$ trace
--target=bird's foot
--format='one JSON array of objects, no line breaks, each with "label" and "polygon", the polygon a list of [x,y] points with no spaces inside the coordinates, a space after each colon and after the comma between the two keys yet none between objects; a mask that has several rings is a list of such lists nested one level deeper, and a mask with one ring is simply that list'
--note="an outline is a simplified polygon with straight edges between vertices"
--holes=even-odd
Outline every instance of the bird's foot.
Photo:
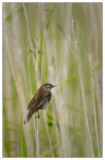
[{"label": "bird's foot", "polygon": [[37,112],[37,117],[34,118],[40,118],[39,112]]}]

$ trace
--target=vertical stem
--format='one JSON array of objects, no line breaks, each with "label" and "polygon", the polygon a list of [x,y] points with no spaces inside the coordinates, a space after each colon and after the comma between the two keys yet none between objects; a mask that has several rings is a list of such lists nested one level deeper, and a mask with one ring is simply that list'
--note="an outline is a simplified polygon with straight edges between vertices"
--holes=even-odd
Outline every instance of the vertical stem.
[{"label": "vertical stem", "polygon": [[95,126],[96,136],[97,150],[99,156],[100,156],[99,145],[99,140],[98,136],[99,138],[98,133],[97,125],[96,112],[95,100],[94,91],[94,84],[93,73],[92,60],[91,54],[90,53],[89,58],[90,71],[91,75],[91,82],[92,96],[93,103],[94,115]]},{"label": "vertical stem", "polygon": [[78,68],[80,83],[81,89],[83,101],[84,110],[85,116],[86,126],[88,134],[90,147],[91,155],[93,158],[94,156],[94,154],[93,149],[91,136],[90,132],[88,119],[87,112],[87,108],[85,94],[83,80],[83,76],[82,72],[80,59],[79,54],[78,52],[77,54],[77,60]]},{"label": "vertical stem", "polygon": [[[27,29],[28,39],[29,44],[32,49],[33,44],[32,46],[32,44],[31,35],[29,21],[28,16],[25,4],[23,3],[24,14],[25,16]],[[36,71],[36,78],[37,76],[37,71],[38,73],[37,65],[38,57],[36,61],[36,59],[33,59],[34,61],[35,73]],[[36,129],[35,122],[34,123],[35,137],[35,141],[37,146],[37,140]],[[29,67],[28,68],[29,72],[29,79],[30,87],[31,87],[30,73]],[[28,58],[28,67],[29,66],[29,60]],[[32,96],[32,91],[30,88],[31,93]],[[37,83],[38,79],[38,77],[36,81]],[[35,119],[34,117],[33,121],[35,121]],[[37,45],[36,48],[37,50]],[[37,84],[36,87],[37,89]],[[35,65],[36,63],[36,67]],[[36,52],[37,54],[37,51]]]},{"label": "vertical stem", "polygon": [[93,156],[94,158],[94,153],[93,148],[91,135],[89,127],[88,117],[87,112],[87,107],[85,94],[84,87],[84,83],[82,70],[80,58],[79,51],[78,42],[76,36],[77,35],[78,38],[79,36],[78,29],[78,25],[77,28],[77,33],[76,35],[75,32],[73,34],[76,41],[76,43],[75,54],[73,51],[73,54],[77,62],[78,70],[79,74],[79,78],[81,90],[82,94],[83,104],[85,116],[85,120],[87,132],[88,137],[89,141],[89,146],[92,158]]},{"label": "vertical stem", "polygon": [[37,118],[37,157],[40,157],[40,150],[39,137],[39,118]]},{"label": "vertical stem", "polygon": [[36,4],[37,8],[36,7],[37,12],[36,16],[37,15],[36,29],[36,71],[37,85],[37,89],[39,86],[39,80],[38,67],[38,4]]},{"label": "vertical stem", "polygon": [[24,14],[25,16],[27,29],[28,39],[28,41],[31,47],[32,49],[32,46],[31,35],[30,28],[29,21],[26,8],[25,3],[23,3]]},{"label": "vertical stem", "polygon": [[[38,2],[36,5],[37,9],[36,7],[37,15],[36,13],[37,17],[36,30],[36,76],[37,80],[36,82],[37,86],[36,84],[37,87],[35,88],[39,88],[39,80],[38,67]],[[40,143],[39,138],[39,118],[37,118],[37,157],[40,157],[40,146],[39,141]]]}]

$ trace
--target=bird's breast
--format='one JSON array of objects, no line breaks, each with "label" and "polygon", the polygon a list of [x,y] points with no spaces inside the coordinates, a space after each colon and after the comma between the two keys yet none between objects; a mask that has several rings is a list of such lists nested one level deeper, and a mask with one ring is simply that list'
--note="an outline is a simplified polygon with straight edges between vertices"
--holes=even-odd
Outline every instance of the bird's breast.
[{"label": "bird's breast", "polygon": [[46,109],[44,108],[48,107],[50,101],[52,96],[52,93],[50,92],[46,92],[46,93],[43,98],[43,100],[42,98],[43,103],[40,108],[41,109]]},{"label": "bird's breast", "polygon": [[50,102],[46,102],[43,106],[42,105],[40,109],[44,109],[48,107],[49,103]]}]

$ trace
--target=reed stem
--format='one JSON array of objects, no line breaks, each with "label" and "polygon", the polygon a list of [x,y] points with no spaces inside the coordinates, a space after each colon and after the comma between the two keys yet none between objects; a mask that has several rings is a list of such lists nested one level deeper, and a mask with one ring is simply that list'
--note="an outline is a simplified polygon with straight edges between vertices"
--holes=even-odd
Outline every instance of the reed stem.
[{"label": "reed stem", "polygon": [[[37,90],[39,87],[39,77],[38,64],[38,4],[36,5],[37,9],[36,8],[37,14],[36,13],[37,17],[36,31],[36,73],[37,83],[36,81],[37,85],[36,84],[37,88],[36,86]],[[40,157],[40,146],[39,133],[39,118],[37,118],[37,157]]]}]

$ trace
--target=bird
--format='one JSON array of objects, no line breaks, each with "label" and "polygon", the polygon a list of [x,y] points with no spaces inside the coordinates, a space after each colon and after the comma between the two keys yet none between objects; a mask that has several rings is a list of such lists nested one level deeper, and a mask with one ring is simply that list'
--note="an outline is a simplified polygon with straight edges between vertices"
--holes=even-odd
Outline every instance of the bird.
[{"label": "bird", "polygon": [[34,113],[37,112],[37,118],[40,118],[39,111],[40,110],[41,110],[45,109],[48,105],[52,97],[52,88],[56,87],[58,85],[55,85],[55,86],[49,83],[46,83],[42,85],[36,92],[31,99],[27,107],[28,113],[25,120],[24,119],[24,124],[27,124]]}]

